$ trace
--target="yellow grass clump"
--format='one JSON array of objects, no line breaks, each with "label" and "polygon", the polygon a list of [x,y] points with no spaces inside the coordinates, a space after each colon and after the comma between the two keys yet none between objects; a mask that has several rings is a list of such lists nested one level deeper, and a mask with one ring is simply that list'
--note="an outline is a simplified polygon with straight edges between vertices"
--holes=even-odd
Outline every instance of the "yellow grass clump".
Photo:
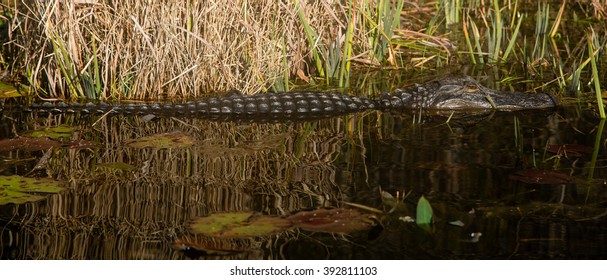
[{"label": "yellow grass clump", "polygon": [[[12,8],[14,16],[11,23],[11,44],[19,55],[15,62],[16,71],[24,73],[32,86],[41,96],[71,99],[80,97],[97,98],[156,99],[166,97],[194,97],[213,92],[219,92],[237,89],[247,93],[254,93],[270,89],[287,90],[291,79],[298,78],[306,81],[312,77],[322,76],[328,61],[336,61],[330,55],[344,55],[343,49],[346,44],[357,46],[355,52],[348,53],[348,58],[357,59],[360,53],[368,64],[379,64],[385,61],[374,61],[368,53],[377,53],[377,43],[370,44],[370,31],[389,39],[389,34],[381,34],[382,21],[372,17],[379,11],[375,2],[380,2],[389,11],[403,7],[388,1],[304,1],[300,0],[178,1],[172,0],[150,1],[126,0],[122,1],[80,0],[23,1]],[[318,54],[317,61],[322,61],[320,70],[315,64],[314,51]],[[344,64],[351,61],[338,56],[337,62]],[[385,45],[379,52],[389,53],[389,47]],[[349,24],[353,26],[347,34]]]}]

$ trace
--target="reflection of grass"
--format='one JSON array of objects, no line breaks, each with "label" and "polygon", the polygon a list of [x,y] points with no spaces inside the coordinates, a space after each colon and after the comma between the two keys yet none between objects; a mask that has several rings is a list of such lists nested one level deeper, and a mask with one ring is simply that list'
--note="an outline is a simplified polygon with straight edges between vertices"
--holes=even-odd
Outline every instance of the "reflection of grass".
[{"label": "reflection of grass", "polygon": [[[121,1],[100,1],[94,5],[53,1],[22,1],[21,5],[3,7],[11,12],[7,17],[12,40],[5,46],[12,51],[0,53],[0,59],[13,52],[10,63],[41,95],[75,99],[81,97],[97,99],[114,98],[145,99],[164,97],[197,97],[203,92],[237,89],[249,93],[268,90],[284,91],[302,83],[343,87],[351,87],[353,78],[370,69],[388,68],[405,70],[442,68],[453,62],[510,65],[516,65],[527,73],[511,75],[541,76],[544,81],[559,76],[559,86],[565,87],[576,69],[585,69],[580,63],[588,58],[585,48],[588,39],[568,30],[592,26],[597,34],[595,38],[605,37],[605,27],[602,21],[578,20],[604,17],[607,4],[591,3],[541,3],[528,8],[526,2],[493,0],[482,6],[474,1],[446,0],[419,4],[400,0],[349,0],[330,4],[326,2],[293,0],[268,4],[257,0],[232,3],[217,1],[182,1],[166,0],[150,6],[133,0]],[[589,71],[575,76],[583,86],[590,78]],[[606,43],[597,38],[593,48],[600,50]],[[600,67],[606,56],[595,56]],[[583,10],[569,9],[573,5],[585,5]],[[15,20],[10,15],[23,19]]]}]

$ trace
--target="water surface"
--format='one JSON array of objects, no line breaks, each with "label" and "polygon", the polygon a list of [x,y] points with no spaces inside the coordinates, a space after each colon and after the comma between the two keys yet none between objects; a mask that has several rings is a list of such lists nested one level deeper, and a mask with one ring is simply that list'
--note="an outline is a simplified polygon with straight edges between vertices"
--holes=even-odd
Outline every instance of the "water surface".
[{"label": "water surface", "polygon": [[[79,128],[71,140],[87,140],[99,144],[95,147],[76,148],[55,148],[50,151],[12,151],[0,153],[0,173],[54,178],[66,182],[67,190],[37,203],[0,206],[1,253],[2,259],[185,259],[190,258],[233,259],[407,259],[606,258],[607,207],[605,133],[599,120],[591,110],[573,106],[549,111],[491,112],[482,115],[454,116],[446,123],[449,117],[422,112],[369,112],[307,122],[271,123],[217,122],[196,118],[157,117],[149,122],[140,116],[45,115],[3,112],[0,130],[0,138],[11,138],[42,127],[53,127],[63,124]],[[287,215],[301,210],[325,207],[354,207],[341,202],[355,203],[388,212],[391,208],[382,203],[381,190],[395,196],[407,193],[404,206],[382,216],[381,226],[348,234],[316,233],[294,230],[265,237],[216,242],[240,247],[239,252],[225,255],[207,255],[191,250],[185,252],[174,248],[173,242],[189,235],[188,225],[192,218],[222,212],[253,211],[269,215]],[[140,137],[169,132],[183,133],[193,139],[192,147],[164,149],[134,148],[127,144]],[[429,233],[413,223],[403,221],[407,216],[415,218],[416,202],[422,194],[429,200],[434,211],[434,223]],[[530,173],[555,172],[563,174],[567,181],[545,184],[525,183],[511,177],[525,170]],[[590,152],[552,153],[546,147],[561,144],[574,144],[592,148]],[[121,170],[103,164],[119,162],[131,165],[133,169]],[[32,171],[45,155],[47,163]]]}]

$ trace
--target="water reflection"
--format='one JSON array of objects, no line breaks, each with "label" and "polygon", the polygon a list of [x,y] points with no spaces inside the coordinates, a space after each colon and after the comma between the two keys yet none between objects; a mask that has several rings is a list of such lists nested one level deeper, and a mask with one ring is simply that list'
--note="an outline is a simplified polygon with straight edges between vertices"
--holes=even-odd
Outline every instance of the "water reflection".
[{"label": "water reflection", "polygon": [[[441,258],[604,258],[604,224],[606,194],[603,181],[587,180],[591,169],[593,178],[606,178],[605,150],[599,151],[592,170],[590,155],[576,158],[557,157],[545,151],[548,144],[577,144],[594,147],[598,121],[586,111],[568,108],[554,112],[508,112],[450,118],[450,116],[371,112],[308,122],[274,123],[237,123],[167,117],[146,121],[141,117],[118,116],[108,117],[68,115],[51,116],[21,115],[4,115],[0,139],[45,126],[70,125],[80,128],[71,138],[97,141],[100,147],[83,149],[55,148],[47,164],[34,175],[53,177],[67,182],[70,190],[41,202],[16,206],[0,206],[2,229],[1,257],[23,259],[179,259],[193,256],[174,249],[174,241],[188,235],[187,225],[193,217],[228,211],[251,211],[282,215],[309,208],[340,206],[343,200],[383,209],[379,189],[392,193],[408,193],[405,209],[387,216],[383,223],[383,232],[369,239],[369,232],[358,232],[345,236],[293,231],[269,237],[240,241],[245,248],[234,254],[202,257],[209,258],[293,259],[308,258],[368,259]],[[127,144],[134,139],[178,130],[194,139],[194,146],[182,149],[136,149]],[[565,185],[532,185],[511,180],[509,176],[518,170],[535,168],[558,171],[572,176],[575,180]],[[3,152],[2,174],[27,174],[44,152]],[[434,232],[430,234],[399,218],[414,214],[417,198],[422,194],[429,198],[435,212]],[[136,168],[127,170],[108,168],[104,163],[126,163]],[[474,232],[483,234],[477,241],[471,236]],[[464,226],[452,226],[451,221],[460,221]]]}]

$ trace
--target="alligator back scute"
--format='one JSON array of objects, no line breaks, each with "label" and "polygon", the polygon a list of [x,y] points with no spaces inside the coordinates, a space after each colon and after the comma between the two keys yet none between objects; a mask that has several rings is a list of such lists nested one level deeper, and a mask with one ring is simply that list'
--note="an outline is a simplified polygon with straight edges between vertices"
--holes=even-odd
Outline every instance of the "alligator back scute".
[{"label": "alligator back scute", "polygon": [[279,93],[248,95],[230,95],[222,97],[215,97],[192,102],[196,107],[195,111],[202,114],[241,114],[248,115],[271,114],[304,114],[337,113],[345,113],[358,111],[362,111],[375,108],[375,104],[368,99],[333,93],[307,92],[289,92],[287,93]]},{"label": "alligator back scute", "polygon": [[65,112],[102,113],[113,111],[117,113],[135,114],[199,115],[213,119],[240,119],[255,118],[277,120],[293,118],[298,119],[325,117],[376,109],[384,110],[423,109],[454,110],[492,109],[501,110],[552,108],[558,105],[554,97],[544,94],[530,94],[511,92],[503,92],[486,88],[470,77],[456,78],[445,78],[396,90],[388,94],[382,94],[377,100],[343,94],[308,91],[302,91],[248,95],[236,91],[223,96],[211,97],[183,103],[119,103],[113,104],[101,103],[73,104],[44,102],[40,104],[34,104],[26,109],[60,113]]}]

